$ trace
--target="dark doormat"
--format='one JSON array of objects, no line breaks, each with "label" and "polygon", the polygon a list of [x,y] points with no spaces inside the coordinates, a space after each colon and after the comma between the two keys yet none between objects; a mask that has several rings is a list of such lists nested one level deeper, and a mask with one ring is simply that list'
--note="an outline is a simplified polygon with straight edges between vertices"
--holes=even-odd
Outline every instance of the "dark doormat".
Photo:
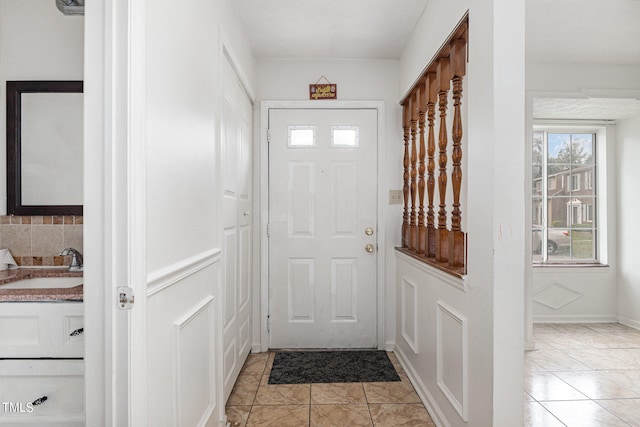
[{"label": "dark doormat", "polygon": [[268,383],[273,384],[337,383],[362,382],[378,382],[401,381],[385,351],[292,351],[276,353]]}]

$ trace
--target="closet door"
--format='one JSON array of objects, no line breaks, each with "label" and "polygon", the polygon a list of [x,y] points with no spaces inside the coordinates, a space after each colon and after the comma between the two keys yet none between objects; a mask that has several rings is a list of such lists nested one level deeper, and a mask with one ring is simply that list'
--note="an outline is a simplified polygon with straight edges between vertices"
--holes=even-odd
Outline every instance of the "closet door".
[{"label": "closet door", "polygon": [[223,239],[224,275],[222,299],[224,396],[226,401],[230,393],[242,366],[250,350],[251,271],[252,211],[252,163],[251,138],[252,105],[227,57],[225,56],[223,76],[222,144],[223,218]]}]

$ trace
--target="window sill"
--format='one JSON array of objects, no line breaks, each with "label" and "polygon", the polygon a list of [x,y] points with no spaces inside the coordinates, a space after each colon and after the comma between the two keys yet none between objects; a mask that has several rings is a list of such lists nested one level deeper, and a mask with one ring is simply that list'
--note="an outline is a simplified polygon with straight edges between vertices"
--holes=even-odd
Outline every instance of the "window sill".
[{"label": "window sill", "polygon": [[595,263],[532,263],[532,267],[535,268],[545,269],[548,268],[606,268],[611,267],[607,264]]}]

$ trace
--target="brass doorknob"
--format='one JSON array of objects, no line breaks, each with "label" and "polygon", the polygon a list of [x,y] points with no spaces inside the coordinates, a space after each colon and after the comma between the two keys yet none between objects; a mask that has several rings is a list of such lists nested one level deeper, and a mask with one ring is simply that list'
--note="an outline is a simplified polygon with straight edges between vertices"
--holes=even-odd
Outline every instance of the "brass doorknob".
[{"label": "brass doorknob", "polygon": [[365,248],[365,250],[369,253],[373,253],[375,249],[373,244],[367,244]]},{"label": "brass doorknob", "polygon": [[374,231],[372,227],[368,227],[365,229],[365,233],[368,237],[369,236],[373,235]]}]

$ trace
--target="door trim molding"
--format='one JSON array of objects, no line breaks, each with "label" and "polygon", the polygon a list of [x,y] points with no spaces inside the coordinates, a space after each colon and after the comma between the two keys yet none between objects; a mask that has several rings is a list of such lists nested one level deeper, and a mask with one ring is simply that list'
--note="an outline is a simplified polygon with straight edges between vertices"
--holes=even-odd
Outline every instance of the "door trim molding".
[{"label": "door trim molding", "polygon": [[386,315],[385,311],[386,277],[386,249],[384,202],[384,197],[386,187],[383,179],[384,173],[385,101],[328,101],[291,100],[287,101],[260,101],[260,136],[256,139],[259,146],[254,152],[259,152],[260,198],[254,198],[255,207],[253,211],[260,212],[260,232],[253,235],[255,247],[260,247],[260,280],[256,287],[255,296],[259,295],[260,303],[259,318],[260,331],[254,333],[254,341],[252,352],[263,352],[269,350],[267,317],[269,306],[268,277],[269,243],[267,237],[267,225],[269,216],[268,153],[268,141],[269,109],[373,109],[377,111],[377,217],[378,240],[377,269],[377,349],[385,349],[386,336],[385,323]]}]

